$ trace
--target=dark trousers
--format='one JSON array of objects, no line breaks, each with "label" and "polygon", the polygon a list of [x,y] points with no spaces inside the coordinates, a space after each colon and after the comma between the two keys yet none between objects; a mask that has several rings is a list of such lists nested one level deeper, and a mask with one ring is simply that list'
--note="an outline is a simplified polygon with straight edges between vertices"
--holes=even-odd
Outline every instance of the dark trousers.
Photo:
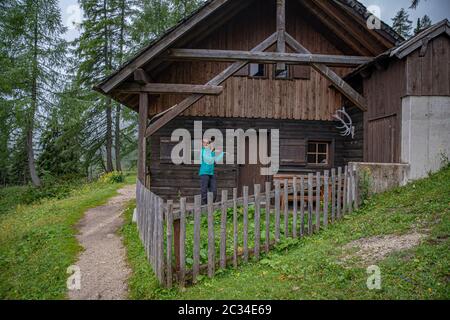
[{"label": "dark trousers", "polygon": [[201,189],[202,205],[206,205],[208,197],[207,197],[209,192],[213,193],[214,197],[214,202],[216,202],[217,194],[217,186],[216,177],[211,175],[202,175],[201,177],[200,175],[201,183]]}]

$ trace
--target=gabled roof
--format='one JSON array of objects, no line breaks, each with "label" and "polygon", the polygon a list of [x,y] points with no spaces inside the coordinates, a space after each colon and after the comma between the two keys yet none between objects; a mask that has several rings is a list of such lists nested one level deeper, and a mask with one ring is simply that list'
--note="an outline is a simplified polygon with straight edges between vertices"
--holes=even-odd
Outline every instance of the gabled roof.
[{"label": "gabled roof", "polygon": [[440,22],[421,32],[415,36],[403,42],[397,46],[388,50],[375,58],[371,61],[367,63],[360,66],[353,71],[344,78],[349,79],[355,76],[368,69],[377,63],[387,60],[392,59],[403,59],[416,50],[422,47],[426,43],[443,34],[450,36],[450,20],[445,19]]},{"label": "gabled roof", "polygon": [[401,59],[408,55],[423,45],[423,40],[428,41],[446,32],[450,37],[450,21],[446,19],[429,28],[419,33],[419,34],[404,42],[395,48],[391,49],[390,56],[395,56],[400,59]]},{"label": "gabled roof", "polygon": [[[141,50],[131,59],[124,64],[116,71],[102,81],[95,89],[102,93],[107,93],[129,77],[136,69],[141,67],[162,53],[175,43],[187,35],[189,31],[214,14],[231,4],[239,3],[240,5],[252,2],[249,0],[208,0],[198,9],[175,26],[153,41]],[[366,7],[356,0],[331,0],[352,15],[357,17],[365,21],[370,15]],[[393,29],[383,22],[381,30],[374,30],[394,45],[403,40]]]}]

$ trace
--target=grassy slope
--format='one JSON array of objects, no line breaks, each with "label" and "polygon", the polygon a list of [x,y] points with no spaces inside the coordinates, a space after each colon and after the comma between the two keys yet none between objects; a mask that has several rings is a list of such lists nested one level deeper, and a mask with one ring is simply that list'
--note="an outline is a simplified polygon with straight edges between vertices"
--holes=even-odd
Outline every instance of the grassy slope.
[{"label": "grassy slope", "polygon": [[[135,299],[450,299],[450,241],[448,237],[450,233],[450,169],[446,169],[430,178],[373,198],[364,208],[316,236],[303,239],[288,249],[272,252],[260,262],[242,266],[237,270],[226,270],[213,279],[203,279],[200,284],[182,291],[177,288],[170,290],[161,289],[157,284],[148,264],[137,234],[135,225],[131,223],[133,203],[127,212],[127,223],[122,230],[128,250],[129,260],[133,270],[133,275],[130,280],[130,298]],[[383,235],[408,233],[414,230],[427,233],[428,237],[421,245],[411,250],[392,254],[383,261],[378,263],[382,273],[382,291],[369,291],[366,286],[367,276],[366,265],[355,259],[344,264],[340,260],[344,254],[342,247],[349,242],[362,238]]]},{"label": "grassy slope", "polygon": [[[97,182],[80,187],[73,191],[70,196],[64,199],[56,199],[44,200],[38,204],[13,206],[6,212],[0,216],[0,299],[62,299],[66,297],[66,281],[68,276],[66,272],[67,267],[75,263],[77,255],[81,249],[75,237],[76,233],[74,226],[79,220],[87,209],[103,204],[111,197],[116,194],[117,190],[125,184],[110,184]],[[13,203],[17,188],[2,189],[2,197],[10,197],[10,199],[4,199],[4,203]],[[135,182],[134,176],[127,176],[127,184]]]}]

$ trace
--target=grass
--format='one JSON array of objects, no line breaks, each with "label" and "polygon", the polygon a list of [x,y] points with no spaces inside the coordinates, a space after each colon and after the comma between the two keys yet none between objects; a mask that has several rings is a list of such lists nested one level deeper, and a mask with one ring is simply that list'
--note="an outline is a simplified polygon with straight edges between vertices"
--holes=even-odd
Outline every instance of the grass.
[{"label": "grass", "polygon": [[[121,231],[128,251],[128,259],[133,272],[129,282],[131,299],[384,299],[450,299],[450,194],[450,167],[428,178],[375,197],[365,203],[364,208],[348,216],[344,220],[315,236],[283,244],[260,261],[243,264],[236,270],[230,269],[221,272],[213,279],[202,278],[198,285],[184,289],[176,288],[169,290],[160,288],[149,266],[135,226],[131,221],[132,212],[135,204],[131,202],[126,213],[126,223]],[[353,259],[344,263],[342,258],[346,253],[342,247],[354,240],[368,237],[394,234],[401,235],[416,231],[427,233],[427,238],[418,246],[410,250],[394,253],[376,264],[381,268],[382,290],[368,290],[366,284],[368,277],[366,270],[367,266],[361,260]]]},{"label": "grass", "polygon": [[17,192],[24,191],[26,187],[13,187],[0,190],[2,203],[8,204],[8,209],[4,210],[0,216],[0,299],[66,299],[66,282],[68,275],[66,271],[68,267],[76,262],[77,256],[81,249],[75,237],[77,232],[75,226],[87,209],[104,204],[108,199],[116,194],[118,189],[127,184],[135,183],[134,175],[128,175],[124,183],[115,184],[104,182],[97,182],[77,186],[61,199],[55,198],[41,199],[33,204],[20,204],[22,198],[17,196]]}]

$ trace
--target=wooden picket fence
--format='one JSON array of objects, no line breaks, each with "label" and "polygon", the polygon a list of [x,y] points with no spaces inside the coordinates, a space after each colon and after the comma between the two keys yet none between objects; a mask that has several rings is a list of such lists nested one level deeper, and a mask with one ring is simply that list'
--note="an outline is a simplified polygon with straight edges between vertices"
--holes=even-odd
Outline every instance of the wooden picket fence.
[{"label": "wooden picket fence", "polygon": [[346,167],[314,174],[266,184],[263,193],[260,185],[254,185],[254,195],[249,195],[247,187],[243,187],[243,197],[239,198],[236,188],[230,198],[227,190],[222,190],[220,202],[213,203],[213,193],[208,194],[208,205],[201,206],[201,196],[195,196],[193,204],[188,204],[186,198],[182,198],[176,206],[173,201],[165,202],[159,197],[151,192],[139,182],[137,188],[137,222],[140,236],[149,260],[158,279],[162,285],[171,288],[176,281],[181,287],[189,283],[195,284],[200,276],[214,277],[217,269],[224,269],[230,266],[235,268],[242,262],[248,262],[251,256],[257,262],[263,253],[267,253],[283,239],[296,238],[312,235],[340,220],[344,215],[352,212],[358,205],[358,191],[355,172]]}]

